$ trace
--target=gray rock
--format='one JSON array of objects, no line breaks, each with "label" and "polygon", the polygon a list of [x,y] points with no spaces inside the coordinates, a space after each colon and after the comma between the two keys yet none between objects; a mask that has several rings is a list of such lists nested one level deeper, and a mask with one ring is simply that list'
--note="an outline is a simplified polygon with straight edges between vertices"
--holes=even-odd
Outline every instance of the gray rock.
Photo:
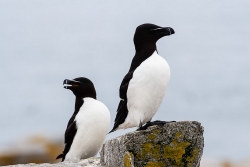
[{"label": "gray rock", "polygon": [[110,140],[105,143],[100,153],[101,157],[101,163],[103,166],[114,167],[199,167],[204,145],[203,128],[199,122],[191,121],[184,121],[182,122],[168,123],[161,127],[157,126],[152,126],[147,129],[148,130],[131,132],[119,137]]},{"label": "gray rock", "polygon": [[72,167],[199,167],[200,160],[202,155],[204,145],[203,132],[203,128],[199,122],[192,121],[182,121],[184,122],[168,123],[161,127],[155,126],[150,127],[146,130],[142,131],[138,131],[132,132],[108,141],[104,144],[102,149],[100,153],[101,158],[91,158],[74,162],[62,162],[55,164],[26,164],[12,165],[7,167],[65,167],[63,166]]},{"label": "gray rock", "polygon": [[96,158],[92,157],[94,158],[90,158],[78,161],[73,162],[67,161],[54,164],[45,163],[43,164],[37,164],[33,163],[31,164],[27,164],[11,165],[7,167],[104,167],[100,165],[100,158]]}]

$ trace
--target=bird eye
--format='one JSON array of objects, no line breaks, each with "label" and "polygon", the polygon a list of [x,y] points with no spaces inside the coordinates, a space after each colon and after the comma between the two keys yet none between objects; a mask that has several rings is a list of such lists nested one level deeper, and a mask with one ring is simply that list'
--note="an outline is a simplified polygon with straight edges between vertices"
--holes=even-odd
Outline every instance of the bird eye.
[{"label": "bird eye", "polygon": [[74,84],[70,85],[74,87],[76,87],[80,85]]}]

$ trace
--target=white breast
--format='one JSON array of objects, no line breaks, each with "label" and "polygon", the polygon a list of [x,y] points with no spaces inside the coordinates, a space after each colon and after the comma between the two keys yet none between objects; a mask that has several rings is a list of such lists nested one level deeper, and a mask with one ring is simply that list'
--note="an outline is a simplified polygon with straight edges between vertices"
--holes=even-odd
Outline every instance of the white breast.
[{"label": "white breast", "polygon": [[128,101],[127,106],[129,112],[127,117],[124,123],[119,126],[118,129],[128,128],[133,127],[138,127],[141,121],[142,125],[143,124],[151,120],[157,111],[163,99],[170,77],[170,69],[168,64],[165,59],[158,55],[156,51],[150,57],[140,64],[134,72],[133,74],[133,78],[130,80],[127,93],[127,97]]},{"label": "white breast", "polygon": [[101,147],[104,141],[110,125],[110,113],[107,107],[102,103],[92,98],[84,98],[84,104],[83,104],[75,118],[77,128],[77,132],[74,138],[73,142],[69,151],[66,156],[65,160],[75,160],[84,159],[95,156],[97,154]]}]

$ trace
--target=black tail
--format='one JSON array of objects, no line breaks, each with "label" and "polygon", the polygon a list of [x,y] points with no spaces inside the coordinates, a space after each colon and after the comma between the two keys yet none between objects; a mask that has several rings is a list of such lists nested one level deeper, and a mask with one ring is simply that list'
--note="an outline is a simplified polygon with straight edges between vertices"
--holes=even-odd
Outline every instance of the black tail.
[{"label": "black tail", "polygon": [[110,132],[109,133],[113,132],[117,129],[120,124],[124,123],[126,118],[128,114],[127,104],[127,100],[121,100],[118,106],[117,113],[115,120],[114,126]]},{"label": "black tail", "polygon": [[62,163],[64,160],[64,156],[65,155],[61,154],[57,156],[56,159],[61,159],[62,157]]}]

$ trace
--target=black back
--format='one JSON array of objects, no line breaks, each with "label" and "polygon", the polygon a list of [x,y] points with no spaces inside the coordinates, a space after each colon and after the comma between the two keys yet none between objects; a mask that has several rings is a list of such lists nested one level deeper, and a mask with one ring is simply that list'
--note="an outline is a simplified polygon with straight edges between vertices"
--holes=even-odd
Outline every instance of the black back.
[{"label": "black back", "polygon": [[[82,78],[76,78],[73,80],[67,80],[69,85],[76,85],[72,87],[68,87],[65,89],[70,89],[75,95],[76,96],[75,105],[75,109],[73,114],[68,122],[64,137],[65,145],[64,149],[62,154],[58,155],[56,159],[58,159],[62,158],[62,160],[63,162],[65,158],[70,149],[74,139],[77,129],[75,118],[83,104],[84,104],[84,102],[83,98],[88,97],[90,97],[96,99],[96,92],[93,84],[89,79],[81,77]],[[66,79],[64,82],[65,83]]]},{"label": "black back", "polygon": [[[130,68],[128,72],[123,79],[121,84],[120,86],[119,93],[121,100],[118,106],[117,113],[115,120],[114,126],[110,132],[108,133],[110,133],[116,130],[120,124],[124,123],[125,120],[128,114],[127,103],[127,91],[130,80],[133,78],[133,74],[136,68],[144,61],[148,58],[156,51],[157,51],[156,44],[156,43],[160,38],[164,36],[173,34],[174,32],[172,28],[166,28],[158,26],[153,24],[150,24],[146,23],[148,24],[143,24],[137,27],[134,36],[134,43],[136,52],[135,55],[132,60]],[[172,31],[170,32],[168,34],[168,31]]]}]

